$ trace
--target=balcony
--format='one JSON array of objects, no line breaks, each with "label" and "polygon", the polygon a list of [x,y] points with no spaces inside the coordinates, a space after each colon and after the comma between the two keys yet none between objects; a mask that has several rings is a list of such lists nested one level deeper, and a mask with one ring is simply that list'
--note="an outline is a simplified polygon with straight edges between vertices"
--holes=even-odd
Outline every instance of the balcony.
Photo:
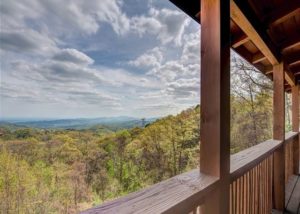
[{"label": "balcony", "polygon": [[[147,188],[82,212],[83,213],[166,213],[175,214],[180,213],[225,214],[229,213],[236,214],[284,212],[295,213],[299,212],[300,195],[299,160],[299,85],[300,37],[299,33],[300,25],[300,6],[299,1],[291,0],[288,4],[273,0],[269,1],[239,0],[194,0],[190,1],[170,0],[176,5],[194,19],[201,24],[201,133],[200,168],[174,177]],[[260,71],[272,80],[274,88],[273,103],[273,139],[269,140],[230,156],[230,47]],[[285,133],[285,101],[284,92],[292,93],[292,125],[293,132]]]},{"label": "balcony", "polygon": [[[298,143],[298,133],[294,132],[290,132],[286,134],[284,141],[269,140],[245,150],[231,156],[230,173],[230,213],[272,213],[272,174],[274,166],[272,161],[274,153],[277,149],[283,146],[287,155],[285,160],[286,172],[285,176],[286,190],[286,201],[285,205],[286,209],[290,213],[297,213],[300,197],[300,180],[299,175],[294,175],[293,170],[294,163],[291,155],[294,144]],[[219,184],[219,180],[217,177],[206,175],[200,172],[198,168],[154,185],[150,187],[109,202],[82,212],[84,214],[101,213],[105,214],[114,213],[141,213],[145,214],[156,213],[170,213],[174,214],[179,213],[181,214],[186,213],[200,213],[200,207],[208,196],[216,189]]]}]

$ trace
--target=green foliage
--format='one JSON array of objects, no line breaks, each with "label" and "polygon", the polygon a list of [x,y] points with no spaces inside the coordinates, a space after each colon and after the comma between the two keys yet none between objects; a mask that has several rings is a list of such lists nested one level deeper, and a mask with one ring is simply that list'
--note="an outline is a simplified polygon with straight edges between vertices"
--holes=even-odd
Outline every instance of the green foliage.
[{"label": "green foliage", "polygon": [[5,135],[0,136],[0,209],[6,213],[76,213],[80,210],[87,208],[96,203],[123,195],[160,181],[197,166],[199,150],[200,106],[186,110],[175,116],[170,116],[160,119],[144,128],[138,127],[99,135],[98,129],[72,130],[65,130],[21,129],[5,129]]}]

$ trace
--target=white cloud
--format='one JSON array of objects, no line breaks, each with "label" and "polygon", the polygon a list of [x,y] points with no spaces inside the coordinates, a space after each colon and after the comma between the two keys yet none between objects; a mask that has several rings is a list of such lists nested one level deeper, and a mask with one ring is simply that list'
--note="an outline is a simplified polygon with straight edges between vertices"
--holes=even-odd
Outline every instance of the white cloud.
[{"label": "white cloud", "polygon": [[1,29],[0,36],[0,47],[2,50],[9,51],[26,54],[31,53],[44,55],[48,55],[49,53],[53,53],[57,48],[55,42],[47,36],[40,33],[36,31],[30,29],[26,29],[22,28],[24,29],[14,30],[7,30]]},{"label": "white cloud", "polygon": [[190,22],[184,13],[178,11],[167,9],[163,9],[159,10],[154,8],[151,8],[148,16],[136,17],[132,18],[132,29],[140,35],[149,34],[155,35],[164,45],[173,41],[176,46],[181,46],[182,42],[182,38],[185,29]]},{"label": "white cloud", "polygon": [[134,66],[143,68],[148,67],[154,67],[159,66],[163,59],[163,55],[161,49],[157,47],[153,48],[155,49],[150,50],[143,54],[138,57],[137,59],[129,61],[129,64]]},{"label": "white cloud", "polygon": [[[200,96],[200,33],[198,32],[188,34],[184,35],[183,40],[184,41],[181,54],[175,59],[170,60],[164,55],[167,55],[166,50],[157,47],[147,51],[139,57],[128,62],[132,65],[148,69],[148,75],[158,78],[162,84],[162,89],[158,91],[144,93],[139,95],[141,99],[148,99],[157,102],[164,100],[168,100],[176,103],[181,100],[196,103]],[[153,53],[153,50],[159,50],[160,56],[158,60]]]},{"label": "white cloud", "polygon": [[167,92],[176,98],[182,98],[186,99],[189,98],[193,98],[197,97],[198,94],[200,94],[200,82],[199,78],[193,78],[189,79],[179,79],[179,80],[166,84],[168,85]]},{"label": "white cloud", "polygon": [[186,34],[183,39],[184,40],[184,44],[181,58],[182,62],[184,62],[187,64],[200,64],[200,32],[198,31],[199,32],[188,34]]},{"label": "white cloud", "polygon": [[102,23],[106,23],[110,25],[117,34],[125,34],[129,29],[129,19],[121,10],[122,3],[118,0],[99,0],[95,1],[75,0],[63,0],[65,1],[57,0],[46,1],[28,0],[17,1],[2,1],[0,5],[1,17],[5,26],[1,26],[7,28],[26,26],[26,21],[30,20],[40,29],[44,30],[53,35],[58,35],[71,36],[75,33],[76,35],[81,34],[93,34],[98,31]]},{"label": "white cloud", "polygon": [[94,60],[90,58],[90,57],[83,53],[75,49],[62,49],[53,56],[53,59],[56,60],[60,61],[71,62],[77,64],[82,64],[86,65],[93,64],[94,62]]}]

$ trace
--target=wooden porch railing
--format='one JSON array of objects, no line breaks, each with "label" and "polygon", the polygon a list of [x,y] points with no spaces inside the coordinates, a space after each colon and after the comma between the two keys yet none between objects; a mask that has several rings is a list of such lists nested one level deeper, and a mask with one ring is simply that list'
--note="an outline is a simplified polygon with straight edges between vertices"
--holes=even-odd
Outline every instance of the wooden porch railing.
[{"label": "wooden porch railing", "polygon": [[[272,199],[273,153],[282,146],[285,146],[286,182],[293,173],[293,143],[298,143],[298,132],[290,132],[285,135],[285,141],[269,140],[235,154],[231,156],[231,165],[230,174],[231,178],[230,191],[230,213],[235,214],[240,214],[263,213],[270,214],[272,210]],[[83,213],[141,213],[145,214],[149,213],[196,214],[200,213],[200,207],[204,202],[216,188],[219,184],[218,178],[199,173],[199,169],[195,169],[149,187],[112,201],[107,202],[101,205],[82,212]]]}]

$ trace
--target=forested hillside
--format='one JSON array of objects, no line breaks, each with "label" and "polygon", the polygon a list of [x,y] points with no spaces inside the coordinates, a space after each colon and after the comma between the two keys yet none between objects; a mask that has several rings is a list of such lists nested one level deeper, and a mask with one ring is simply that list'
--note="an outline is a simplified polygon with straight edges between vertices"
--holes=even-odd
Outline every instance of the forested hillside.
[{"label": "forested hillside", "polygon": [[199,123],[200,115],[198,106],[186,110],[175,116],[170,116],[160,119],[144,128],[136,128],[104,134],[100,129],[76,130],[51,130],[31,128],[11,130],[7,128],[2,128],[0,160],[0,209],[6,213],[49,213],[53,212],[60,213],[74,213],[81,209],[86,208],[109,198],[114,198],[160,181],[189,169],[196,167],[198,163]]}]

